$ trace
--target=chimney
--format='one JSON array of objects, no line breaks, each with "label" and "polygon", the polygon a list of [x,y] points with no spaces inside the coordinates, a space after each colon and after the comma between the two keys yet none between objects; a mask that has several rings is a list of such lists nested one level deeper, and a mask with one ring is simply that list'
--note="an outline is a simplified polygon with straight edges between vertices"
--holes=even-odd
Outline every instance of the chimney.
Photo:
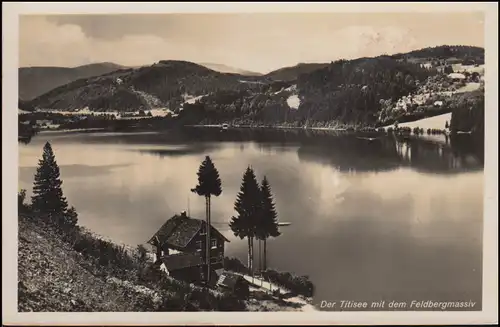
[{"label": "chimney", "polygon": [[181,211],[181,217],[183,218],[187,218],[187,216],[186,211]]}]

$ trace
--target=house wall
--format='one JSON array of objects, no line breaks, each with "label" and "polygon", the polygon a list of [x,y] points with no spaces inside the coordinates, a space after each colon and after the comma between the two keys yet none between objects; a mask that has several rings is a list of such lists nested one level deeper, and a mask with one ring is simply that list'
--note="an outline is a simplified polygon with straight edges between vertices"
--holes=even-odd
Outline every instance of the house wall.
[{"label": "house wall", "polygon": [[[189,243],[184,249],[179,249],[170,247],[166,244],[163,245],[161,249],[161,253],[159,253],[157,247],[153,246],[153,250],[156,258],[158,254],[162,256],[175,254],[181,252],[187,252],[194,253],[198,252],[204,259],[206,255],[206,234],[200,230],[193,238]],[[220,236],[216,230],[212,227],[211,234],[211,240],[215,243],[211,250],[211,268],[215,269],[215,270],[223,268],[224,254],[225,246],[225,242],[224,238]]]},{"label": "house wall", "polygon": [[[212,242],[216,243],[212,246],[210,255],[211,257],[211,269],[223,269],[223,263],[225,244],[225,240],[212,227],[211,236]],[[187,246],[187,250],[191,252],[199,252],[203,259],[206,255],[206,235],[203,231],[199,231]]]}]

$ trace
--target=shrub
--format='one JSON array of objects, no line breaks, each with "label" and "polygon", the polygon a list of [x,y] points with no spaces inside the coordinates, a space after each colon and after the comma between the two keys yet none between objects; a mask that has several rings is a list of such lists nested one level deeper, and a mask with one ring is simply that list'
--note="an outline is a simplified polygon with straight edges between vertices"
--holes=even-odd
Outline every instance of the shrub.
[{"label": "shrub", "polygon": [[138,294],[135,298],[135,300],[133,304],[133,311],[138,312],[144,312],[157,311],[159,306],[158,304],[154,302],[151,296],[143,294]]},{"label": "shrub", "polygon": [[156,307],[156,311],[166,312],[171,311],[175,312],[184,311],[198,311],[191,301],[190,303],[188,294],[182,294],[175,292],[169,292],[165,291],[160,294],[162,300],[160,304]]},{"label": "shrub", "polygon": [[137,246],[135,256],[136,254],[136,258],[139,263],[144,263],[148,260],[147,255],[148,251],[147,250],[144,246],[144,245],[141,244]]},{"label": "shrub", "polygon": [[18,193],[18,212],[22,213],[26,213],[30,211],[30,204],[29,206],[26,202],[25,204],[26,196],[26,191],[25,189],[21,189]]},{"label": "shrub", "polygon": [[138,269],[138,264],[134,259],[127,251],[124,246],[120,246],[110,242],[101,239],[77,227],[68,232],[66,236],[67,241],[70,243],[74,250],[86,256],[95,258],[100,266],[110,268],[117,272],[120,271],[129,271],[134,269]]},{"label": "shrub", "polygon": [[237,295],[229,292],[226,292],[221,295],[216,297],[217,303],[217,310],[220,311],[246,311],[246,305],[244,301]]},{"label": "shrub", "polygon": [[227,270],[246,274],[250,274],[250,270],[238,259],[237,258],[233,258],[225,257],[224,260],[224,268]]},{"label": "shrub", "polygon": [[74,207],[73,206],[66,210],[66,211],[64,215],[60,216],[60,217],[56,223],[64,230],[69,230],[73,228],[77,225],[78,219],[78,215]]}]

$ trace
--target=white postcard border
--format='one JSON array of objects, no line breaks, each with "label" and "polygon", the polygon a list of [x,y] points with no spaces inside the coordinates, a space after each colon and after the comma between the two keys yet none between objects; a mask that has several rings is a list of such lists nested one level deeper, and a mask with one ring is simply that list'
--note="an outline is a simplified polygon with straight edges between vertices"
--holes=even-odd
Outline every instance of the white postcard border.
[{"label": "white postcard border", "polygon": [[[246,324],[330,324],[473,324],[498,322],[498,201],[497,169],[498,165],[498,92],[498,3],[306,3],[154,3],[147,2],[133,3],[72,3],[15,2],[2,4],[2,49],[3,53],[2,82],[2,158],[2,214],[2,258],[3,262],[2,285],[3,324],[11,325],[24,324],[117,324],[124,325],[145,324],[158,325],[179,324],[229,324],[233,325]],[[485,61],[486,114],[484,182],[483,285],[483,310],[479,312],[379,312],[248,312],[240,313],[218,312],[156,313],[17,313],[17,196],[14,190],[18,182],[17,113],[18,75],[18,14],[107,13],[121,13],[218,12],[330,12],[444,12],[464,12],[477,11],[485,13]]]}]

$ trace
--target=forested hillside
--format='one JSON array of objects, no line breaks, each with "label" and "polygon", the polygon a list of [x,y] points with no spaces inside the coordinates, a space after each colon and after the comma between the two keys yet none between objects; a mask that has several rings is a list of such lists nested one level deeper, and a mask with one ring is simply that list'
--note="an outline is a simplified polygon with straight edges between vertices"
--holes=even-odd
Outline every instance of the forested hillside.
[{"label": "forested hillside", "polygon": [[[99,76],[81,79],[57,88],[23,105],[41,109],[72,110],[87,108],[93,111],[119,111],[126,112],[144,110],[161,109],[173,113],[165,119],[173,119],[183,124],[215,123],[230,122],[237,124],[261,123],[266,124],[283,124],[299,126],[366,125],[379,125],[385,122],[390,123],[404,116],[416,113],[426,115],[436,101],[441,101],[441,94],[465,86],[467,81],[478,81],[478,76],[468,74],[464,80],[456,81],[446,76],[450,70],[449,61],[462,63],[471,62],[476,65],[484,59],[484,49],[460,46],[445,46],[419,50],[404,54],[347,60],[340,60],[327,64],[301,64],[281,69],[263,76],[244,76],[239,74],[221,73],[194,63],[182,61],[161,61],[155,64],[135,69],[124,69]],[[408,105],[400,105],[401,99],[407,99]],[[412,101],[417,95],[425,100]],[[449,110],[440,106],[441,111]]]},{"label": "forested hillside", "polygon": [[[197,96],[220,90],[240,90],[251,89],[254,84],[241,81],[242,76],[237,74],[220,73],[210,69],[190,62],[178,61],[161,61],[155,64],[135,69],[126,69],[95,77],[75,81],[52,90],[33,100],[32,103],[35,107],[65,110],[81,109],[86,107],[94,111],[107,111],[111,110],[126,111],[143,110],[157,107],[175,108],[184,102],[184,95]],[[247,77],[250,81],[256,77]]]},{"label": "forested hillside", "polygon": [[401,59],[405,58],[410,59],[418,59],[441,60],[447,60],[450,62],[459,61],[465,64],[484,64],[484,48],[469,46],[454,46],[442,45],[444,46],[431,47],[417,50],[402,54],[398,54],[391,56],[395,59]]},{"label": "forested hillside", "polygon": [[266,74],[266,76],[272,78],[273,80],[292,81],[296,80],[300,75],[312,72],[312,71],[326,67],[330,64],[327,63],[301,63],[291,67],[286,67],[278,69]]}]

